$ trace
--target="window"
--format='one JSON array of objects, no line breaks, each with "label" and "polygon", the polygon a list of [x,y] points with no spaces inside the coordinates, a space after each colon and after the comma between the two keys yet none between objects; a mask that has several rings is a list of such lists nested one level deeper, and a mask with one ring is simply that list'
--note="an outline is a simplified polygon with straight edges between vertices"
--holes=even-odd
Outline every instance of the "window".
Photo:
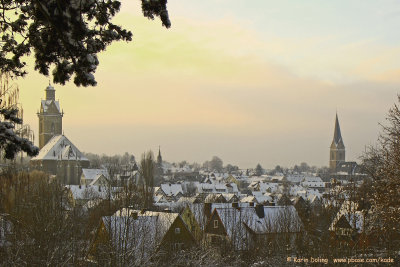
[{"label": "window", "polygon": [[178,227],[179,228],[175,228],[175,234],[180,234],[180,228]]},{"label": "window", "polygon": [[214,228],[218,228],[218,220],[214,220]]}]

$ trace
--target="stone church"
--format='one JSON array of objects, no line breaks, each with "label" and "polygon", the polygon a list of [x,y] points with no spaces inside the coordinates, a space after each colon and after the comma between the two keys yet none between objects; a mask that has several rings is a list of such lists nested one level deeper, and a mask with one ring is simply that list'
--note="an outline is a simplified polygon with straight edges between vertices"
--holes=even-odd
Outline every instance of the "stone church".
[{"label": "stone church", "polygon": [[37,113],[39,120],[39,154],[35,157],[31,159],[30,163],[32,168],[44,171],[56,176],[62,184],[80,184],[80,179],[82,172],[82,168],[88,168],[90,164],[89,160],[82,154],[79,150],[62,132],[62,119],[64,114],[60,107],[59,101],[55,101],[55,89],[50,85],[45,89],[46,99],[41,101],[40,111]]}]

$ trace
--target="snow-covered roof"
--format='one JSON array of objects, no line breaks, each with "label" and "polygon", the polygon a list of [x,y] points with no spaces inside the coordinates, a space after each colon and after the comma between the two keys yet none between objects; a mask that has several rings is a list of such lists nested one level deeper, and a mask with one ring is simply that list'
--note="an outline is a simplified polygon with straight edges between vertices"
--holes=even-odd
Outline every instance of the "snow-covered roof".
[{"label": "snow-covered roof", "polygon": [[287,181],[294,183],[299,183],[304,179],[304,175],[302,174],[288,174],[286,177]]},{"label": "snow-covered roof", "polygon": [[182,185],[180,184],[161,184],[161,189],[165,194],[167,196],[176,196],[180,193],[183,194]]},{"label": "snow-covered roof", "polygon": [[229,183],[226,185],[228,189],[230,187],[232,188],[232,192],[237,193],[239,192],[238,187],[236,183]]},{"label": "snow-covered roof", "polygon": [[249,217],[249,220],[245,221],[246,225],[255,232],[260,234],[265,233],[270,233],[293,232],[299,232],[302,226],[301,221],[294,206],[263,206],[264,213],[264,217],[262,218],[259,217],[254,208],[252,213],[253,217]]},{"label": "snow-covered roof", "polygon": [[204,201],[206,203],[214,203],[216,201],[220,200],[225,202],[226,200],[221,193],[212,193],[207,195]]},{"label": "snow-covered roof", "polygon": [[89,181],[92,181],[88,184],[92,186],[101,185],[106,185],[110,182],[109,181],[103,174],[97,174],[94,178],[94,179]]},{"label": "snow-covered roof", "polygon": [[70,160],[89,161],[78,149],[66,136],[62,135],[53,136],[39,152],[37,156],[31,159],[32,161],[39,160]]},{"label": "snow-covered roof", "polygon": [[70,189],[71,193],[72,193],[75,200],[80,200],[99,199],[106,199],[108,195],[108,188],[103,186],[91,186],[71,185],[67,185],[66,188]]},{"label": "snow-covered roof", "polygon": [[103,174],[106,178],[109,178],[109,175],[107,169],[93,169],[83,168],[82,171],[82,177],[83,175],[85,179],[92,180],[96,178],[99,174]]},{"label": "snow-covered roof", "polygon": [[265,183],[261,182],[260,185],[260,191],[264,193],[268,191],[266,190],[271,190],[269,191],[274,192],[278,190],[279,186],[277,183]]},{"label": "snow-covered roof", "polygon": [[325,183],[323,182],[303,182],[301,183],[304,187],[319,188],[325,188]]},{"label": "snow-covered roof", "polygon": [[153,197],[154,203],[164,203],[168,202],[163,195],[154,195]]},{"label": "snow-covered roof", "polygon": [[230,202],[236,195],[232,193],[222,193],[222,195],[226,200],[226,201]]},{"label": "snow-covered roof", "polygon": [[135,213],[140,217],[157,217],[159,222],[161,223],[160,228],[156,229],[153,230],[156,231],[161,231],[165,234],[179,215],[179,213],[166,212],[148,211],[142,211],[136,210],[129,208],[124,208],[115,212],[113,216],[120,217],[124,217],[131,216]]},{"label": "snow-covered roof", "polygon": [[[211,184],[207,183],[199,183],[201,184],[196,184],[198,192],[201,193],[228,193],[228,188],[227,184],[224,183],[215,183]],[[237,185],[233,183],[229,183],[231,184],[228,184],[232,189],[232,192],[236,193],[238,192]]]},{"label": "snow-covered roof", "polygon": [[241,199],[240,202],[245,203],[247,203],[254,202],[252,203],[256,202],[255,196],[251,195],[249,196],[247,196]]},{"label": "snow-covered roof", "polygon": [[223,190],[226,191],[227,189],[226,185],[224,184],[215,184],[215,189],[219,191],[219,190]]},{"label": "snow-covered roof", "polygon": [[47,112],[49,107],[50,107],[53,102],[58,112],[61,113],[59,102],[60,101],[52,100],[41,100],[41,107],[43,110],[43,112]]},{"label": "snow-covered roof", "polygon": [[311,182],[320,183],[324,181],[320,178],[321,177],[316,176],[308,176],[304,178],[303,181],[304,182]]},{"label": "snow-covered roof", "polygon": [[293,206],[266,206],[262,207],[241,207],[240,209],[231,207],[229,208],[217,208],[215,209],[225,229],[227,234],[231,240],[236,250],[248,249],[249,242],[249,233],[247,227],[257,234],[293,232],[299,232],[302,226],[302,224],[297,212]]}]

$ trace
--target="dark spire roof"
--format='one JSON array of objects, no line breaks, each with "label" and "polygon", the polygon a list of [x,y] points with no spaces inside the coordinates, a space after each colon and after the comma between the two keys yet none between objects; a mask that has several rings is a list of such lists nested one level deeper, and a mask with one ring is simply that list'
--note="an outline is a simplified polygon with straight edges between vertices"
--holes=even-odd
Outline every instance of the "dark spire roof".
[{"label": "dark spire roof", "polygon": [[162,162],[162,158],[160,149],[160,145],[159,147],[159,151],[157,159],[157,161],[160,165]]},{"label": "dark spire roof", "polygon": [[334,135],[332,143],[332,145],[336,145],[334,146],[338,148],[343,148],[344,150],[344,145],[343,140],[341,134],[341,132],[338,117],[336,112],[335,128],[334,131]]}]

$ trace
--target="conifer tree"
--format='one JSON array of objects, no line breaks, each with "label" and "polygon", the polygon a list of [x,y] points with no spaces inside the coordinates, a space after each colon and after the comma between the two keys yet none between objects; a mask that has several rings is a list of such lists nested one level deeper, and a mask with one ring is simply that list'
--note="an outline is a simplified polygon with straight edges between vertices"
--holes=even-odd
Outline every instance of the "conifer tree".
[{"label": "conifer tree", "polygon": [[[0,5],[0,72],[9,73],[15,76],[24,76],[26,72],[26,63],[23,58],[33,52],[35,59],[34,69],[47,76],[51,65],[55,66],[52,74],[54,83],[65,84],[74,74],[74,83],[79,86],[92,86],[96,85],[94,74],[99,63],[97,56],[99,52],[104,51],[113,41],[132,41],[132,33],[120,26],[112,23],[112,18],[119,12],[121,5],[120,1],[110,0],[1,0]],[[166,6],[168,0],[141,0],[143,15],[151,20],[159,16],[165,28],[171,27]]]}]

